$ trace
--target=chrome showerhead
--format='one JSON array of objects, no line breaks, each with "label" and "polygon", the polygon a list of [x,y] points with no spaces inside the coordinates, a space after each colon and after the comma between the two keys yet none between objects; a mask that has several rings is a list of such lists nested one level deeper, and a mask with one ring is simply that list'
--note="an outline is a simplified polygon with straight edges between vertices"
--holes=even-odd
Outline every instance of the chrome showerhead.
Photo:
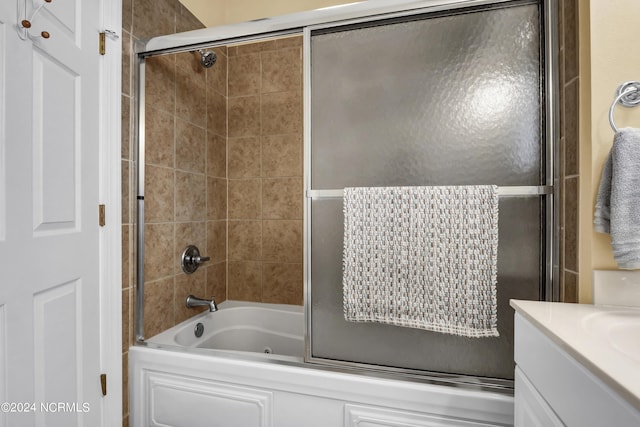
[{"label": "chrome showerhead", "polygon": [[212,67],[216,62],[217,60],[217,55],[212,51],[198,50],[197,52],[200,54],[201,58],[201,63],[203,67],[208,68]]}]

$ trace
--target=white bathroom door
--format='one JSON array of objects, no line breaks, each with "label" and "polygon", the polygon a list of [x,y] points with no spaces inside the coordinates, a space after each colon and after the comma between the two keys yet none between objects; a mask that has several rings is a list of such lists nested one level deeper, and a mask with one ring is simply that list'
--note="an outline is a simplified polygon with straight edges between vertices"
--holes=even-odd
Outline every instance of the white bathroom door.
[{"label": "white bathroom door", "polygon": [[[102,400],[100,382],[100,320],[98,195],[99,189],[99,109],[100,59],[98,41],[101,22],[101,0],[54,0],[50,3],[39,0],[1,0],[0,5],[0,406],[0,427],[35,426],[102,426]],[[44,6],[32,18],[29,33],[19,33],[19,21],[31,15],[40,5]],[[40,37],[43,30],[51,34],[49,39]]]}]

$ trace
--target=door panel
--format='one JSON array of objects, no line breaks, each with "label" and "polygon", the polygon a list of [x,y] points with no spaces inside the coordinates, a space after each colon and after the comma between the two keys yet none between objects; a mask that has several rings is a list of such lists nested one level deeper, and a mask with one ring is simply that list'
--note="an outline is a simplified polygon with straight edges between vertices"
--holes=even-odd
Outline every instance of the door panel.
[{"label": "door panel", "polygon": [[[4,120],[5,116],[5,104],[6,100],[4,87],[5,83],[5,62],[6,50],[5,46],[6,32],[8,27],[3,21],[0,15],[0,242],[4,241],[5,237],[6,223],[5,197],[6,193],[6,172],[5,157],[6,135],[6,129]],[[2,374],[0,371],[0,379],[2,379]],[[0,346],[3,346],[2,341],[0,341]],[[2,393],[0,389],[0,398]]]},{"label": "door panel", "polygon": [[[82,328],[81,309],[77,306],[82,302],[78,291],[82,288],[79,279],[53,287],[34,295],[33,309],[34,315],[34,356],[35,390],[34,396],[36,402],[70,402],[69,398],[73,396],[81,396],[82,373],[80,369],[82,365],[78,363]],[[53,425],[60,424],[74,425],[73,420],[74,414],[65,412],[59,414],[36,411],[36,418],[44,425]]]},{"label": "door panel", "polygon": [[[6,362],[7,358],[6,351],[6,319],[5,306],[0,304],[0,402],[6,402],[6,369],[7,367]],[[0,411],[0,427],[6,426],[6,417],[4,413]]]},{"label": "door panel", "polygon": [[40,50],[34,50],[33,61],[33,150],[34,226],[36,234],[56,230],[77,231],[76,215],[79,206],[78,191],[80,166],[76,163],[80,160],[76,154],[79,150],[79,135],[76,131],[79,115],[77,99],[78,89],[82,83],[78,75],[64,65]]},{"label": "door panel", "polygon": [[81,4],[80,0],[70,1],[68,0],[63,2],[52,2],[50,6],[48,6],[44,13],[48,15],[48,22],[54,25],[57,34],[61,34],[69,38],[69,41],[74,43],[78,47],[80,47],[82,33],[77,29],[81,29],[80,22]]},{"label": "door panel", "polygon": [[[0,426],[102,426],[102,400],[99,380],[101,359],[100,338],[99,247],[98,209],[99,181],[99,113],[100,57],[97,44],[101,21],[100,0],[47,2],[32,19],[31,38],[21,39],[16,22],[17,8],[23,1],[8,0],[0,4],[0,95],[5,104],[0,106],[0,133],[0,189],[0,352],[0,401],[35,404],[30,410],[0,414]],[[25,1],[28,16],[40,2]],[[49,40],[39,37],[41,30],[51,33]]]},{"label": "door panel", "polygon": [[[518,3],[421,15],[312,30],[310,34],[310,175],[309,190],[340,189],[347,187],[461,185],[536,186],[546,182],[543,129],[544,100],[541,96],[543,59],[541,55],[540,6],[536,3]],[[513,319],[509,298],[539,300],[544,283],[543,260],[544,201],[539,197],[500,198],[497,286],[498,337],[471,338],[380,323],[345,321],[343,310],[343,205],[341,199],[314,199],[308,204],[310,264],[311,357],[322,361],[355,363],[446,374],[513,380]]]}]

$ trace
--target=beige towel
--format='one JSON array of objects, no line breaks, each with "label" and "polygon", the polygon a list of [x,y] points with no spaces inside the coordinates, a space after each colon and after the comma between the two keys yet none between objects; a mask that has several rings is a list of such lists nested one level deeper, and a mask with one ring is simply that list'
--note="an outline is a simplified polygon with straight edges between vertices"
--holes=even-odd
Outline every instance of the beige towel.
[{"label": "beige towel", "polygon": [[344,192],[344,218],[343,291],[345,320],[359,322],[378,322],[470,337],[498,336],[496,286],[497,274],[498,218],[498,195],[496,186],[441,186],[428,187],[346,188]]}]

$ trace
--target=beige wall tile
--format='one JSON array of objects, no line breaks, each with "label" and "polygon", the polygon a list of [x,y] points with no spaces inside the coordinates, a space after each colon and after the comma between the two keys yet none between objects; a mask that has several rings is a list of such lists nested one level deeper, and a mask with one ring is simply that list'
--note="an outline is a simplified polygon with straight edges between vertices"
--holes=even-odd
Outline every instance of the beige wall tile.
[{"label": "beige wall tile", "polygon": [[278,38],[276,41],[276,48],[279,49],[297,47],[303,47],[303,36],[299,35],[294,35],[296,36]]},{"label": "beige wall tile", "polygon": [[134,36],[140,39],[145,39],[160,35],[174,34],[175,30],[175,20],[178,3],[173,0],[135,0],[133,11],[133,32]]},{"label": "beige wall tile", "polygon": [[[209,119],[206,113],[209,106],[218,108],[211,108],[211,127],[226,137],[226,100],[222,97],[209,99],[206,88],[206,71],[199,65],[197,55],[185,53],[146,59],[146,134],[147,188],[146,211],[155,211],[156,220],[174,221],[174,167],[202,173],[198,187],[198,196],[186,196],[189,200],[201,198],[200,209],[202,220],[206,215],[206,189],[204,172],[226,175],[226,141],[222,145],[223,154],[221,161],[207,169],[205,165],[208,147],[204,129]],[[145,273],[147,278],[145,301],[145,335],[150,337],[173,325],[175,321],[184,317],[184,310],[175,299],[182,297],[182,291],[193,288],[194,277],[185,282],[178,280],[180,287],[175,286],[173,270],[178,268],[175,253],[184,241],[196,242],[196,236],[206,246],[206,222],[198,224],[150,223],[145,224]],[[127,161],[135,156],[132,150],[133,125],[133,41],[141,39],[204,27],[178,0],[123,0],[122,63],[122,158]],[[123,340],[123,426],[129,426],[127,351],[129,342],[133,340],[133,305],[135,289],[130,287],[135,281],[133,270],[135,225],[127,225],[132,222],[132,208],[135,181],[131,179],[133,168],[131,162],[122,162],[123,185],[122,270],[123,302],[122,312]],[[200,131],[178,121],[176,134],[176,116],[184,118],[187,122],[200,125]],[[204,290],[206,273],[202,272],[194,290]],[[226,63],[221,69],[224,82],[222,89],[226,91]],[[221,118],[216,115],[217,111],[223,112]],[[173,313],[180,309],[179,317]],[[175,151],[179,156],[176,164]],[[177,137],[178,145],[173,145]]]},{"label": "beige wall tile", "polygon": [[565,81],[569,81],[577,76],[579,72],[578,63],[578,33],[577,29],[578,25],[578,0],[563,0],[564,8],[563,12],[564,54],[565,60],[564,69],[565,75],[564,77]]},{"label": "beige wall tile", "polygon": [[[260,42],[255,42],[240,44],[230,47],[230,51],[229,56],[238,55],[244,55],[272,50],[276,49],[276,40],[267,40]],[[232,48],[234,50],[232,54],[231,52]]]},{"label": "beige wall tile", "polygon": [[564,277],[562,293],[563,302],[570,303],[578,303],[578,275],[571,272],[564,271]]},{"label": "beige wall tile", "polygon": [[261,89],[262,93],[292,91],[298,91],[302,90],[302,48],[291,48],[289,49],[283,49],[271,52],[266,52],[261,54],[262,71],[262,80]]},{"label": "beige wall tile", "polygon": [[207,106],[206,93],[203,85],[202,91],[201,91],[192,87],[178,75],[176,95],[176,117],[186,120],[198,126],[205,127],[207,122]]},{"label": "beige wall tile", "polygon": [[[208,70],[200,69],[195,55],[186,53],[162,58],[152,65],[155,76],[168,75],[173,81],[176,97],[172,100],[152,95],[156,107],[147,108],[149,128],[147,138],[151,153],[146,156],[159,165],[178,168],[174,180],[176,189],[174,211],[175,225],[164,223],[174,232],[166,238],[173,244],[170,265],[178,273],[174,280],[174,321],[178,322],[190,314],[182,308],[180,288],[201,289],[204,282],[204,294],[213,292],[219,303],[227,297],[257,301],[300,303],[302,296],[301,274],[302,246],[302,139],[300,37],[279,41],[272,41],[230,49],[216,48],[218,63]],[[212,256],[212,261],[199,269],[205,278],[199,282],[193,277],[180,276],[179,257],[187,242],[192,243],[203,237],[205,242],[196,242],[204,256]],[[258,93],[263,83],[268,91],[286,91],[265,95],[261,105],[259,96],[242,96],[227,100],[227,53],[235,57],[228,66],[236,80],[229,82],[230,95]],[[206,182],[204,194],[206,207],[203,219],[192,218],[202,200],[186,188],[202,188],[202,182]],[[195,125],[200,123],[191,104],[206,105],[206,130]],[[263,197],[270,218],[296,218],[292,221],[261,221]],[[265,244],[272,262],[263,266],[263,224],[265,229]],[[263,113],[272,122],[262,131],[261,117]],[[206,95],[206,100],[200,103],[192,90]],[[252,219],[227,223],[227,209],[231,218]],[[165,274],[152,269],[151,277]],[[227,120],[229,124],[228,134],[233,138],[227,143]],[[267,287],[263,297],[263,275]],[[263,58],[260,64],[260,52],[268,52]],[[160,89],[164,83],[158,82],[155,88]],[[175,65],[172,74],[170,68],[172,60]],[[287,50],[276,52],[277,46]],[[227,174],[235,179],[227,181]],[[234,260],[228,266],[226,259]]]},{"label": "beige wall tile", "polygon": [[121,155],[122,159],[129,159],[131,158],[132,122],[132,115],[131,115],[133,100],[128,96],[122,94],[121,101]]},{"label": "beige wall tile", "polygon": [[262,99],[262,135],[275,135],[297,133],[302,133],[302,95],[300,91],[295,92],[283,92],[263,94]]},{"label": "beige wall tile", "polygon": [[206,70],[207,78],[207,90],[211,92],[221,94],[219,95],[227,96],[227,74],[228,60],[225,47],[218,47],[213,49],[217,56],[217,60],[213,67]]},{"label": "beige wall tile", "polygon": [[193,295],[199,298],[209,298],[206,294],[206,274],[204,268],[200,268],[191,274],[178,273],[175,278],[175,297],[174,302],[175,324],[179,323],[207,309],[206,307],[188,308],[184,305],[187,295]]},{"label": "beige wall tile", "polygon": [[261,139],[262,147],[262,160],[263,176],[268,177],[303,176],[303,146],[301,134],[290,134],[284,135],[263,136]]},{"label": "beige wall tile", "polygon": [[228,59],[228,96],[233,97],[251,95],[255,95],[259,93],[260,89],[260,77],[261,71],[260,54],[258,53],[239,56],[234,56]]},{"label": "beige wall tile", "polygon": [[133,0],[122,0],[122,25],[124,30],[131,33],[132,29],[133,15]]},{"label": "beige wall tile", "polygon": [[261,176],[261,145],[259,137],[246,137],[244,138],[229,138],[228,142],[229,152],[229,160],[228,165],[229,178],[249,178]]},{"label": "beige wall tile", "polygon": [[558,26],[558,48],[563,50],[564,46],[564,26],[563,19],[564,21],[563,14],[563,4],[564,0],[557,0],[557,7],[556,12],[557,10]]},{"label": "beige wall tile", "polygon": [[232,300],[251,301],[261,301],[261,263],[257,262],[239,261],[233,261],[229,263],[228,292],[228,298]]},{"label": "beige wall tile", "polygon": [[207,221],[207,244],[206,255],[211,257],[211,264],[223,262],[227,260],[227,221],[221,220],[223,221]]},{"label": "beige wall tile", "polygon": [[263,260],[266,262],[275,262],[298,263],[302,262],[303,228],[302,220],[263,220]]},{"label": "beige wall tile", "polygon": [[[214,50],[217,52],[215,53],[221,54],[227,57],[229,56],[228,53],[228,46],[224,45],[226,46],[219,46],[214,48]],[[225,83],[226,85],[226,81],[225,79]]]},{"label": "beige wall tile", "polygon": [[121,75],[122,93],[128,96],[133,96],[132,67],[132,59],[133,47],[131,34],[125,29],[123,29],[122,36],[122,71]]},{"label": "beige wall tile", "polygon": [[131,209],[131,196],[130,189],[132,186],[130,165],[129,161],[121,161],[121,220],[123,224],[128,224],[132,222],[132,219],[130,215]]},{"label": "beige wall tile", "polygon": [[261,221],[228,221],[228,259],[235,261],[257,261],[261,260],[262,252],[262,225]]},{"label": "beige wall tile", "polygon": [[229,130],[228,137],[232,138],[252,136],[259,136],[261,127],[260,116],[260,96],[245,96],[247,97],[229,98],[228,114]]},{"label": "beige wall tile", "polygon": [[122,268],[122,289],[130,288],[132,285],[132,273],[131,269],[132,263],[132,234],[130,231],[134,227],[131,225],[122,225],[122,235],[121,239],[122,245],[122,262],[121,260]]},{"label": "beige wall tile", "polygon": [[212,132],[207,132],[207,139],[208,143],[207,148],[207,175],[215,177],[225,178],[227,175],[227,141],[225,137],[217,135]]},{"label": "beige wall tile", "polygon": [[127,351],[131,341],[130,333],[131,319],[131,311],[130,296],[132,292],[128,289],[124,289],[122,292],[122,305],[121,309],[122,321],[122,351],[125,352]]},{"label": "beige wall tile", "polygon": [[207,89],[207,130],[217,135],[223,136],[227,137],[227,98],[211,89]]},{"label": "beige wall tile", "polygon": [[176,205],[175,212],[175,221],[204,221],[206,218],[206,205],[207,199],[205,175],[201,174],[186,173],[179,171],[175,171],[175,201]]},{"label": "beige wall tile", "polygon": [[174,236],[174,223],[166,224],[145,224],[145,240],[144,244],[145,256],[144,262],[145,276],[145,281],[153,281],[163,277],[173,276],[173,258]]},{"label": "beige wall tile", "polygon": [[262,291],[262,301],[270,303],[279,303],[301,305],[303,304],[303,265],[300,263],[293,264],[275,263],[263,263]]},{"label": "beige wall tile", "polygon": [[182,32],[205,28],[205,27],[185,6],[178,2],[178,10],[176,14],[176,32]]},{"label": "beige wall tile", "polygon": [[302,178],[291,177],[293,178],[278,178],[264,179],[262,187],[262,197],[263,219],[303,219],[303,185]]},{"label": "beige wall tile", "polygon": [[175,120],[172,114],[153,108],[147,108],[145,118],[146,123],[145,136],[145,160],[146,164],[150,164],[174,168],[174,134]]},{"label": "beige wall tile", "polygon": [[194,125],[180,119],[176,119],[176,169],[203,174],[206,172],[206,133],[205,129]]},{"label": "beige wall tile", "polygon": [[146,337],[151,337],[173,326],[174,324],[174,277],[172,276],[167,278],[152,282],[145,283],[144,307],[144,328]]},{"label": "beige wall tile", "polygon": [[564,108],[563,121],[565,145],[565,159],[564,166],[566,175],[575,175],[579,173],[578,136],[579,128],[578,124],[579,88],[579,79],[575,79],[572,83],[566,86],[564,92],[564,97],[565,103]]},{"label": "beige wall tile", "polygon": [[228,209],[229,219],[260,219],[262,214],[261,203],[261,179],[254,179],[234,180],[232,179],[228,181],[229,189],[228,197],[229,211]]},{"label": "beige wall tile", "polygon": [[227,265],[226,261],[221,263],[213,264],[207,267],[205,271],[207,276],[206,291],[207,298],[211,297],[215,298],[216,303],[221,303],[227,299],[227,282],[226,277]]},{"label": "beige wall tile", "polygon": [[201,64],[199,54],[191,52],[181,53],[176,55],[176,116],[202,127],[206,127],[207,111],[206,74],[206,70]]},{"label": "beige wall tile", "polygon": [[[263,221],[261,232],[262,259],[282,262],[302,263],[302,165],[303,161],[302,136],[302,36],[292,38],[272,40],[262,43],[251,43],[229,47],[229,95],[245,95],[261,88],[261,104],[256,108],[257,97],[249,96],[229,99],[229,139],[228,143],[229,205],[229,219],[291,219],[295,221]],[[256,255],[247,255],[250,239],[257,235],[257,231],[251,233],[241,228],[241,224],[248,221],[231,221],[229,225],[229,241],[228,256],[230,260],[239,261]],[[269,293],[261,296],[262,300],[273,302],[299,301],[302,293],[296,294],[293,286],[285,285],[292,282],[285,280],[279,282],[270,274],[271,286]],[[254,79],[258,72],[255,58],[259,52],[260,56],[259,82]],[[229,294],[232,299],[231,270],[230,266],[229,281]],[[277,297],[280,291],[284,292],[280,301]],[[256,293],[250,294],[250,298],[259,298]],[[278,269],[273,267],[267,270],[272,273]],[[241,70],[251,70],[243,76]],[[236,297],[246,292],[236,292]],[[260,134],[261,139],[251,138]]]},{"label": "beige wall tile", "polygon": [[175,55],[167,55],[147,58],[145,68],[146,72],[145,77],[145,101],[147,108],[151,107],[173,114],[175,110]]},{"label": "beige wall tile", "polygon": [[221,220],[227,218],[227,180],[219,178],[207,178],[207,220]]},{"label": "beige wall tile", "polygon": [[[566,244],[564,236],[565,225],[564,222],[564,204],[562,200],[560,204],[559,215],[559,223],[560,230],[558,238],[559,240],[559,272],[562,274],[559,274],[559,282],[561,293],[564,286],[564,275],[561,273],[565,271]],[[561,186],[562,190],[565,186]]]},{"label": "beige wall tile", "polygon": [[162,222],[166,222],[173,221],[174,215],[174,170],[167,168],[147,165],[145,172],[145,223]]},{"label": "beige wall tile", "polygon": [[565,217],[565,268],[577,272],[578,270],[578,238],[577,234],[578,228],[578,199],[579,179],[577,178],[565,179],[565,207],[564,211]]}]

